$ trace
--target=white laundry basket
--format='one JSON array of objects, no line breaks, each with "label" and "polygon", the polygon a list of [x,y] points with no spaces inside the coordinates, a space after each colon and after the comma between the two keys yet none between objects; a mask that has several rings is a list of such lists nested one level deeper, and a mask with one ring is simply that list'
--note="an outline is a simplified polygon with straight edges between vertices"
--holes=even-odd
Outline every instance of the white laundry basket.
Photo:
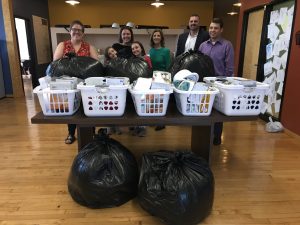
[{"label": "white laundry basket", "polygon": [[212,87],[207,87],[207,85],[201,84],[202,90],[190,91],[186,91],[178,90],[178,89],[174,87],[174,94],[176,102],[177,109],[184,115],[189,116],[207,116],[211,114],[211,112],[216,94],[220,93],[218,92],[220,91],[216,88]]},{"label": "white laundry basket", "polygon": [[269,86],[270,85],[259,82],[238,77],[228,77],[220,79],[216,77],[205,77],[204,81],[218,88],[220,93],[216,95],[214,103],[214,108],[228,116],[234,116],[257,115],[260,113],[264,98],[264,95]]},{"label": "white laundry basket", "polygon": [[76,86],[81,92],[82,100],[83,104],[84,112],[86,116],[122,116],[125,110],[127,89],[129,85],[129,79],[126,77],[115,78],[103,77],[90,77]]},{"label": "white laundry basket", "polygon": [[44,115],[49,116],[66,116],[73,115],[79,108],[81,100],[80,91],[78,90],[50,90],[50,88],[47,88],[43,89],[39,86],[38,85],[35,89],[34,87],[33,93],[37,94],[39,101],[41,107]]},{"label": "white laundry basket", "polygon": [[136,112],[139,116],[164,116],[166,113],[168,105],[170,94],[174,91],[172,90],[156,89],[143,91],[139,90],[134,90],[132,86],[130,86],[128,90],[131,94],[134,104]]}]

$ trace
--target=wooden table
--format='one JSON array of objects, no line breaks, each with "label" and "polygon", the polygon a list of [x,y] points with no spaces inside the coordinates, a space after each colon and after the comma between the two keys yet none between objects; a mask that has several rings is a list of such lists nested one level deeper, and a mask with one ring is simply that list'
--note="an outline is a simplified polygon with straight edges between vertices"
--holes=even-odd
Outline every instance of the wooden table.
[{"label": "wooden table", "polygon": [[30,121],[34,124],[77,124],[78,151],[86,144],[92,141],[94,133],[93,127],[98,126],[110,126],[114,125],[123,126],[162,125],[171,126],[192,126],[191,145],[191,150],[198,155],[204,158],[209,162],[210,160],[210,154],[213,142],[213,126],[215,122],[222,122],[243,121],[256,120],[259,116],[226,116],[216,110],[212,110],[211,116],[183,116],[177,109],[175,103],[171,101],[169,104],[166,116],[160,117],[139,117],[136,113],[132,102],[129,102],[126,107],[124,115],[120,117],[89,117],[85,116],[82,108],[72,116],[44,116],[42,112],[37,113]]}]

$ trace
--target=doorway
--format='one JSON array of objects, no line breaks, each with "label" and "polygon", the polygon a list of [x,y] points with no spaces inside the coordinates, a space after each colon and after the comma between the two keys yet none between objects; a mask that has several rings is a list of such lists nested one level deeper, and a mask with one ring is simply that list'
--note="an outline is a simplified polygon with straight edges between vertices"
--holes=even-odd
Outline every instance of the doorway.
[{"label": "doorway", "polygon": [[246,38],[245,51],[242,76],[248,79],[257,80],[257,72],[259,53],[260,47],[260,43],[263,23],[264,13],[264,9],[260,9],[249,13],[248,17],[248,21]]},{"label": "doorway", "polygon": [[30,53],[29,49],[28,34],[28,21],[25,19],[17,17],[15,17],[15,24],[16,32],[20,62],[20,68],[23,84],[24,92],[26,96],[27,93],[31,93],[32,89],[32,66]]},{"label": "doorway", "polygon": [[249,12],[244,23],[246,28],[245,35],[244,57],[241,57],[239,70],[239,74],[243,77],[247,79],[257,80],[257,73],[259,65],[259,55],[261,43],[261,37],[264,18],[264,8]]}]

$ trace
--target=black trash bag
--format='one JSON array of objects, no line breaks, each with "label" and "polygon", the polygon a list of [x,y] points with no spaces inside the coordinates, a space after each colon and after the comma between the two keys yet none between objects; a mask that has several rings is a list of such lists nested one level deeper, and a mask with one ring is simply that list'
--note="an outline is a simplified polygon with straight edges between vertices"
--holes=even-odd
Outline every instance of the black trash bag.
[{"label": "black trash bag", "polygon": [[85,79],[89,77],[94,77],[105,76],[104,69],[104,68],[100,61],[98,61],[90,57],[80,56],[74,56],[72,53],[67,55],[67,57],[59,59],[50,63],[46,71],[46,76],[57,77],[61,77],[59,76],[65,75],[82,79]]},{"label": "black trash bag", "polygon": [[183,69],[186,69],[192,72],[194,72],[198,73],[199,77],[199,82],[202,82],[204,77],[210,77],[215,76],[214,66],[213,63],[212,59],[208,56],[200,52],[189,50],[191,51],[182,54],[176,57],[171,67],[170,72],[172,74],[172,78],[179,71]]},{"label": "black trash bag", "polygon": [[118,58],[111,60],[110,61],[106,67],[106,72],[107,76],[120,77],[127,77],[129,78],[131,83],[139,77],[150,78],[152,77],[152,71],[148,66],[147,62],[141,58],[137,57],[133,57],[128,59],[118,57]]},{"label": "black trash bag", "polygon": [[68,179],[68,190],[74,201],[82,205],[92,208],[102,208],[119,206],[125,203],[137,195],[138,175],[138,165],[132,153],[125,147],[115,140],[110,138],[107,136],[102,136],[100,137],[96,137],[95,140],[83,147],[74,160]]},{"label": "black trash bag", "polygon": [[166,224],[179,225],[190,225],[199,223],[211,212],[214,196],[214,177],[208,165],[205,160],[197,156],[191,152],[178,152],[161,151],[143,154],[142,163],[140,174],[138,200],[143,209],[144,209],[152,215],[156,216],[163,220]]}]

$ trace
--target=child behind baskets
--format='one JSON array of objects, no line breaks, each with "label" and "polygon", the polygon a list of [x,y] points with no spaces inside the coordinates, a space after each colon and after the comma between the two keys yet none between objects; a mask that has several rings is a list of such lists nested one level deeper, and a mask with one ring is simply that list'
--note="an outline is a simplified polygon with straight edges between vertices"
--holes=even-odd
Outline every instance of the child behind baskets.
[{"label": "child behind baskets", "polygon": [[[135,57],[139,57],[146,61],[148,65],[149,69],[152,69],[152,65],[150,57],[146,55],[144,48],[141,42],[137,41],[133,41],[131,45],[132,52]],[[146,127],[144,126],[138,126],[136,127],[130,127],[129,129],[132,134],[132,135],[142,137],[146,136]]]}]

